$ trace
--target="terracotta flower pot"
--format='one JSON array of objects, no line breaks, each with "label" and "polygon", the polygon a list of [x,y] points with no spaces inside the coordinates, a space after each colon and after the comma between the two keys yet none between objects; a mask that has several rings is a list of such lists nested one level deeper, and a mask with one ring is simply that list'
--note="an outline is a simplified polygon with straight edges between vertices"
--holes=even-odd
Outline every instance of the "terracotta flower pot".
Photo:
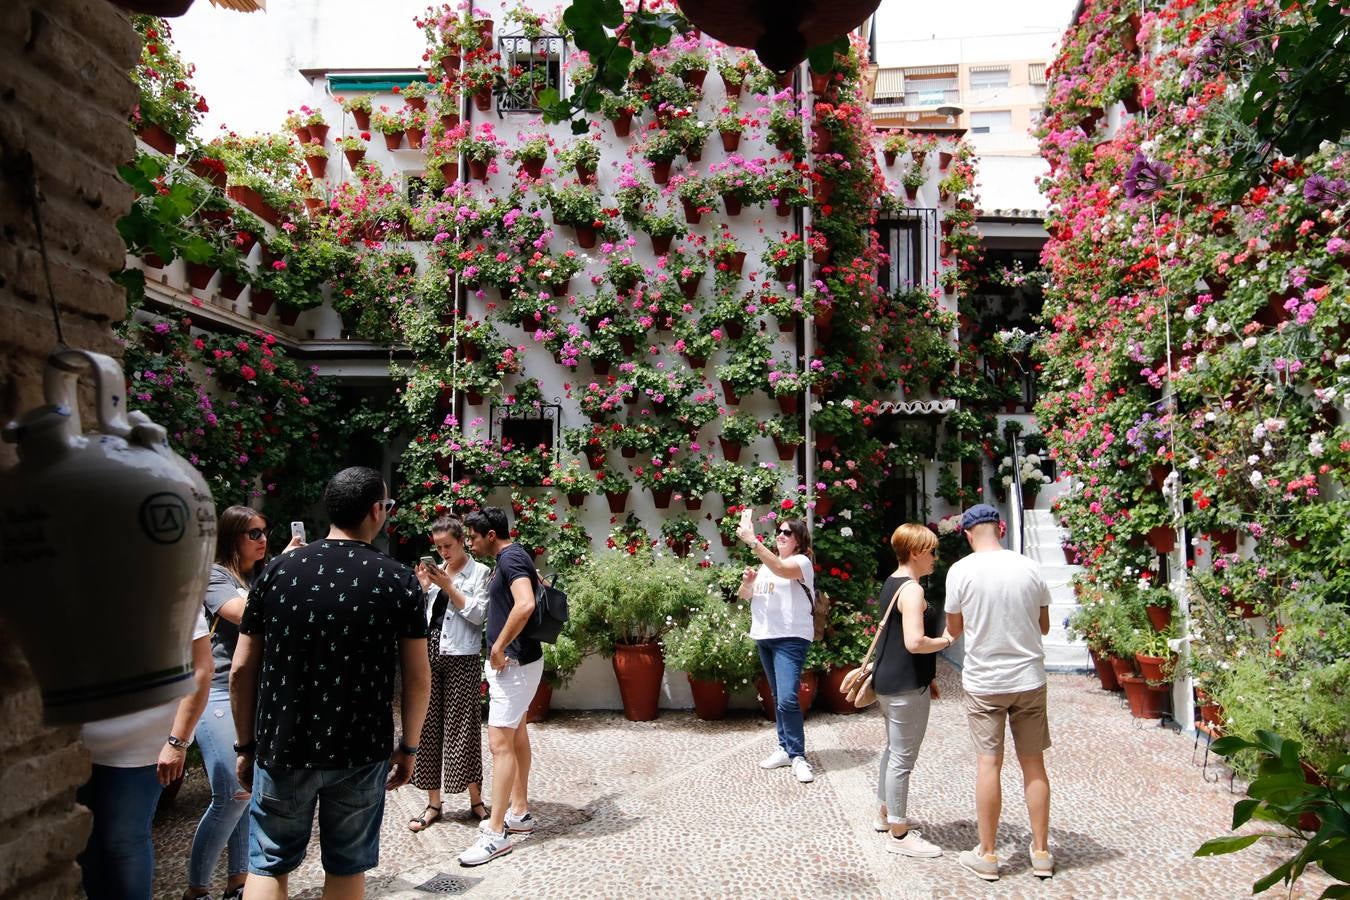
[{"label": "terracotta flower pot", "polygon": [[696,297],[698,289],[702,277],[701,273],[690,279],[679,281],[680,286],[683,294],[686,299],[692,300]]},{"label": "terracotta flower pot", "polygon": [[1220,530],[1211,533],[1209,537],[1219,552],[1227,554],[1235,553],[1237,549],[1237,542],[1238,536],[1236,530]]},{"label": "terracotta flower pot", "polygon": [[1138,665],[1141,677],[1150,682],[1162,682],[1168,680],[1163,668],[1169,663],[1169,658],[1148,656],[1143,654],[1135,653],[1135,659]]},{"label": "terracotta flower pot", "polygon": [[321,156],[306,156],[305,160],[312,176],[316,179],[320,179],[324,178],[328,161],[327,157]]},{"label": "terracotta flower pot", "polygon": [[370,127],[370,112],[355,109],[350,112],[359,131],[368,131]]},{"label": "terracotta flower pot", "polygon": [[775,437],[773,440],[778,456],[779,460],[784,462],[792,460],[796,453],[799,444],[785,442],[780,438]]},{"label": "terracotta flower pot", "polygon": [[723,389],[725,402],[729,405],[739,406],[740,398],[736,391],[735,387],[728,381],[722,379],[721,384]]},{"label": "terracotta flower pot", "polygon": [[1094,652],[1090,650],[1090,656],[1102,690],[1111,691],[1117,691],[1121,689],[1120,684],[1113,669],[1108,660],[1101,658]]},{"label": "terracotta flower pot", "polygon": [[1124,678],[1135,676],[1136,672],[1135,663],[1133,659],[1123,657],[1111,656],[1108,661],[1116,677],[1118,682],[1123,683]]},{"label": "terracotta flower pot", "polygon": [[653,253],[658,256],[664,255],[669,252],[673,239],[673,235],[660,236],[650,235]]},{"label": "terracotta flower pot", "polygon": [[635,645],[615,644],[612,663],[622,698],[625,718],[631,721],[650,721],[657,717],[664,663],[659,644],[653,642]]},{"label": "terracotta flower pot", "polygon": [[787,191],[780,191],[776,197],[777,201],[774,207],[776,216],[784,218],[788,217],[791,213],[792,208],[790,203],[791,193]]},{"label": "terracotta flower pot", "polygon": [[287,327],[294,327],[298,320],[301,310],[293,307],[279,306],[277,314],[281,324]]},{"label": "terracotta flower pot", "polygon": [[794,415],[798,412],[800,396],[796,393],[775,395],[781,412],[787,415]]},{"label": "terracotta flower pot", "polygon": [[526,722],[532,724],[548,720],[551,710],[551,699],[553,691],[553,687],[546,678],[541,678],[534,696],[526,710]]},{"label": "terracotta flower pot", "polygon": [[610,119],[614,132],[616,137],[628,137],[630,133],[633,116],[633,111],[629,110],[623,110],[615,117]]},{"label": "terracotta flower pot", "polygon": [[625,513],[629,492],[627,491],[614,493],[606,492],[606,497],[611,514],[618,515]]},{"label": "terracotta flower pot", "polygon": [[1174,551],[1176,535],[1174,529],[1166,525],[1161,525],[1150,529],[1146,536],[1146,543],[1159,554],[1165,554]]},{"label": "terracotta flower pot", "polygon": [[824,517],[830,515],[833,510],[835,502],[833,498],[825,495],[818,495],[815,501],[815,505],[814,509],[817,516]]},{"label": "terracotta flower pot", "polygon": [[585,167],[580,163],[576,163],[575,168],[580,184],[589,185],[595,183],[596,170],[593,166],[589,168]]},{"label": "terracotta flower pot", "polygon": [[486,182],[489,176],[488,165],[486,161],[469,160],[468,165],[470,177],[481,182]]},{"label": "terracotta flower pot", "polygon": [[692,88],[701,89],[706,78],[707,73],[707,69],[691,69],[680,74],[680,76],[686,85]]},{"label": "terracotta flower pot", "polygon": [[403,132],[406,138],[410,149],[421,149],[423,140],[424,133],[422,129],[416,128],[408,128]]},{"label": "terracotta flower pot", "polygon": [[250,290],[250,309],[258,316],[266,315],[268,311],[272,308],[275,298],[271,291],[255,287]]},{"label": "terracotta flower pot", "polygon": [[939,168],[945,171],[949,166],[953,159],[953,155],[949,152],[943,151],[939,151]]},{"label": "terracotta flower pot", "polygon": [[324,123],[312,124],[308,126],[310,136],[310,140],[317,142],[321,144],[325,143],[330,129],[328,125]]},{"label": "terracotta flower pot", "polygon": [[521,170],[527,174],[532,179],[538,179],[541,177],[544,159],[529,159],[522,161]]},{"label": "terracotta flower pot", "polygon": [[693,698],[695,715],[702,720],[719,720],[725,718],[729,703],[729,694],[725,684],[721,681],[697,679],[687,674],[688,680]]},{"label": "terracotta flower pot", "polygon": [[144,143],[167,156],[173,156],[176,150],[176,140],[158,125],[152,122],[144,121],[137,130],[137,135]]},{"label": "terracotta flower pot", "polygon": [[719,258],[718,262],[726,265],[728,271],[738,275],[742,274],[746,255],[746,251],[736,251],[728,255]]},{"label": "terracotta flower pot", "polygon": [[[816,695],[818,684],[818,674],[812,670],[803,670],[799,681],[798,694],[799,704],[804,715],[809,711]],[[776,706],[770,686],[765,676],[761,674],[757,679],[756,686],[761,708],[765,716],[772,721],[776,719]]]},{"label": "terracotta flower pot", "polygon": [[741,139],[741,132],[724,130],[719,132],[724,150],[726,153],[735,153],[739,146]]},{"label": "terracotta flower pot", "polygon": [[718,439],[725,459],[730,462],[735,462],[739,461],[743,447],[738,443],[719,435]]},{"label": "terracotta flower pot", "polygon": [[686,510],[692,512],[701,511],[703,503],[703,497],[690,494],[686,494],[684,499]]},{"label": "terracotta flower pot", "polygon": [[1166,692],[1151,690],[1144,679],[1134,676],[1127,676],[1121,680],[1133,717],[1143,719],[1157,719],[1162,717],[1166,710]]},{"label": "terracotta flower pot", "polygon": [[574,227],[578,246],[584,249],[589,249],[595,247],[597,240],[597,233],[594,225],[585,225],[579,224]]},{"label": "terracotta flower pot", "polygon": [[366,150],[362,148],[360,149],[347,149],[343,151],[345,157],[350,168],[355,169],[358,164],[366,157]]},{"label": "terracotta flower pot", "polygon": [[701,220],[701,212],[699,207],[690,201],[682,199],[681,201],[687,223],[692,224],[698,224]]},{"label": "terracotta flower pot", "polygon": [[404,103],[411,109],[422,111],[426,111],[427,105],[425,97],[405,97]]},{"label": "terracotta flower pot", "polygon": [[896,152],[883,150],[883,154],[884,164],[889,167],[894,165],[896,161],[897,156]]},{"label": "terracotta flower pot", "polygon": [[729,194],[723,194],[722,197],[726,211],[728,216],[739,216],[743,208],[743,204],[741,200]]},{"label": "terracotta flower pot", "polygon": [[853,705],[842,689],[842,682],[853,666],[834,666],[826,672],[819,682],[819,694],[831,712],[843,714],[859,713],[860,708]]},{"label": "terracotta flower pot", "polygon": [[837,437],[833,434],[817,432],[816,437],[816,446],[819,451],[829,451],[833,449],[837,442]]},{"label": "terracotta flower pot", "polygon": [[214,267],[208,264],[186,262],[186,271],[189,284],[193,290],[205,291],[217,271]]},{"label": "terracotta flower pot", "polygon": [[1153,605],[1146,605],[1146,613],[1151,625],[1155,631],[1162,632],[1167,630],[1171,623],[1172,617],[1172,608],[1169,606]]},{"label": "terracotta flower pot", "polygon": [[459,167],[458,163],[444,163],[439,166],[439,170],[442,175],[444,180],[448,185],[457,182],[459,178]]},{"label": "terracotta flower pot", "polygon": [[386,145],[387,150],[394,151],[400,149],[404,136],[402,132],[394,132],[392,133],[384,133],[383,135]]},{"label": "terracotta flower pot", "polygon": [[668,509],[671,501],[672,490],[668,488],[660,488],[651,490],[653,498],[654,504],[657,509]]},{"label": "terracotta flower pot", "polygon": [[818,96],[823,96],[831,84],[831,73],[819,74],[811,71],[810,80],[812,93]]},{"label": "terracotta flower pot", "polygon": [[246,285],[227,272],[222,272],[221,280],[219,286],[219,290],[222,296],[230,301],[237,300]]},{"label": "terracotta flower pot", "polygon": [[473,97],[475,108],[482,112],[491,111],[493,96],[491,88],[482,88],[474,92]]},{"label": "terracotta flower pot", "polygon": [[658,160],[651,162],[653,181],[657,184],[664,184],[668,183],[672,164],[670,160]]},{"label": "terracotta flower pot", "polygon": [[481,48],[486,50],[491,48],[494,25],[494,20],[489,18],[481,18],[474,21],[474,25],[479,34]]}]

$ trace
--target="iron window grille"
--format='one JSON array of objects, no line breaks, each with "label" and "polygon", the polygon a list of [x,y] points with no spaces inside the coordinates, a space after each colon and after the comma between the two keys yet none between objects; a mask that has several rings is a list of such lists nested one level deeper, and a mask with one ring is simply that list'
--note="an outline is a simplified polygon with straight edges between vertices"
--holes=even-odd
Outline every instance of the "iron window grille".
[{"label": "iron window grille", "polygon": [[937,285],[935,270],[937,265],[939,236],[938,211],[932,208],[907,208],[888,210],[884,213],[891,218],[878,221],[876,227],[879,241],[889,257],[889,263],[878,270],[878,285],[885,291],[899,291],[917,288],[933,288]]},{"label": "iron window grille", "polygon": [[556,397],[553,403],[537,403],[531,402],[511,404],[491,403],[489,413],[489,439],[504,444],[508,442],[518,447],[532,449],[542,446],[546,448],[556,463],[558,456],[560,425],[562,410],[560,401]]},{"label": "iron window grille", "polygon": [[563,67],[567,41],[559,35],[546,33],[532,39],[520,32],[498,36],[498,49],[506,76],[497,91],[497,108],[499,117],[506,113],[523,112],[541,112],[537,96],[545,89],[552,88],[558,91],[560,98],[566,93]]}]

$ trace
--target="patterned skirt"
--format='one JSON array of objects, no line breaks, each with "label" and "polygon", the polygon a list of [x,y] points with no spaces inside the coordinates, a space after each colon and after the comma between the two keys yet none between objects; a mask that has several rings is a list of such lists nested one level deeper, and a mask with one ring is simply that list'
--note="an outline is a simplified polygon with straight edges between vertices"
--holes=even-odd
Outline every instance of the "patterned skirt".
[{"label": "patterned skirt", "polygon": [[430,641],[431,684],[430,697],[411,784],[422,790],[441,790],[451,794],[464,792],[469,784],[483,782],[481,750],[481,697],[482,657],[478,655],[466,656],[439,655],[434,641]]}]

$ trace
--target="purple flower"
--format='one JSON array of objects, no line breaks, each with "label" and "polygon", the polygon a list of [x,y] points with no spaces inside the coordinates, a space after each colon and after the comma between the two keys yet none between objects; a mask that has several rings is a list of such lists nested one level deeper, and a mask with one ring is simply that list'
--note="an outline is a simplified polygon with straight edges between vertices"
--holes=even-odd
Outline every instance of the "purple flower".
[{"label": "purple flower", "polygon": [[1341,202],[1346,198],[1347,190],[1347,182],[1343,179],[1329,179],[1319,174],[1312,174],[1305,183],[1303,193],[1304,199],[1315,205],[1322,206],[1330,206]]},{"label": "purple flower", "polygon": [[1148,159],[1140,152],[1135,158],[1124,179],[1125,196],[1130,199],[1150,199],[1166,186],[1172,171],[1171,167],[1159,162]]}]

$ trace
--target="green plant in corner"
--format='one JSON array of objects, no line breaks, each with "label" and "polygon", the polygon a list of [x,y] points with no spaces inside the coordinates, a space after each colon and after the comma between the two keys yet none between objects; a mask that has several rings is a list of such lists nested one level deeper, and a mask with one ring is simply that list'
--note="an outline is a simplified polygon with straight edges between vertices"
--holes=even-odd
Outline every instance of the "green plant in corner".
[{"label": "green plant in corner", "polygon": [[[1325,778],[1311,784],[1300,756],[1301,744],[1261,729],[1253,742],[1236,736],[1224,736],[1210,745],[1213,752],[1226,758],[1253,753],[1258,759],[1257,775],[1249,784],[1246,798],[1235,803],[1231,828],[1235,830],[1253,820],[1277,826],[1279,830],[1210,839],[1194,852],[1196,857],[1234,853],[1266,838],[1304,843],[1297,853],[1253,884],[1251,893],[1258,894],[1281,881],[1291,889],[1309,865],[1316,865],[1338,882],[1322,891],[1321,898],[1350,896],[1350,808],[1350,756],[1341,757]],[[1320,826],[1309,835],[1300,825],[1305,815],[1317,816]]]}]

